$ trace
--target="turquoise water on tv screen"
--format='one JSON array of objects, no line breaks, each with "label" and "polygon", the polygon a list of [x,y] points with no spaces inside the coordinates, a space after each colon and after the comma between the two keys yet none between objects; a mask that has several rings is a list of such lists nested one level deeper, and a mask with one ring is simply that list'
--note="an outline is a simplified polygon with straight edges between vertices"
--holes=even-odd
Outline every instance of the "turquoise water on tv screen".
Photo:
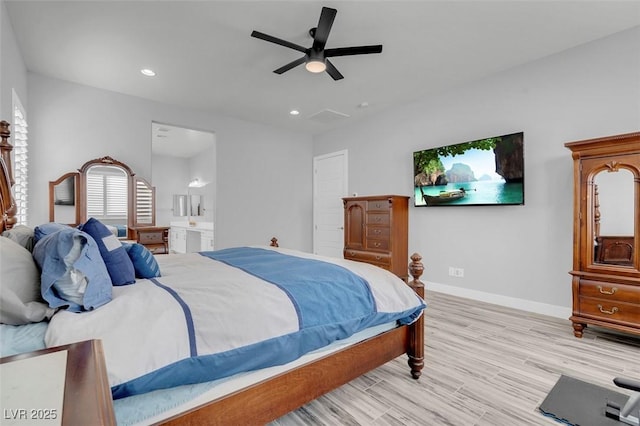
[{"label": "turquoise water on tv screen", "polygon": [[[507,183],[501,180],[493,180],[491,181],[481,181],[457,183],[450,183],[446,185],[436,186],[423,186],[422,189],[425,195],[431,195],[436,196],[442,191],[453,191],[462,188],[467,192],[464,198],[445,202],[437,204],[442,206],[451,205],[478,205],[523,204],[524,198],[523,183]],[[419,187],[415,187],[414,191],[416,207],[427,205],[422,198],[422,194]]]}]

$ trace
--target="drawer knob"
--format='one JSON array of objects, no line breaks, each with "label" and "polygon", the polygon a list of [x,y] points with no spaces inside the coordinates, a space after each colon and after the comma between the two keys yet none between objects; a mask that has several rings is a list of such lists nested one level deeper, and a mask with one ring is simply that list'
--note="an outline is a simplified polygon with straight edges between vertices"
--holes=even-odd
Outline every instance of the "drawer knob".
[{"label": "drawer knob", "polygon": [[600,285],[597,286],[597,287],[600,293],[603,294],[608,295],[612,295],[616,293],[617,289],[616,287],[612,287],[611,290],[606,290]]},{"label": "drawer knob", "polygon": [[605,310],[602,305],[598,304],[598,308],[600,311],[600,312],[605,314],[612,315],[618,312],[618,307],[612,307],[611,310]]},{"label": "drawer knob", "polygon": [[380,247],[381,245],[381,243],[379,242],[375,242],[374,245],[376,247]]}]

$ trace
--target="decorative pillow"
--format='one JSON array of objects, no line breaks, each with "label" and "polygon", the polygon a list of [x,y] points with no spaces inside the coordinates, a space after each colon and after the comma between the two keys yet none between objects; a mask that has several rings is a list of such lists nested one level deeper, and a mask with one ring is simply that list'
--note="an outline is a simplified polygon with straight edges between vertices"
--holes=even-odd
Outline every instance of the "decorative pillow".
[{"label": "decorative pillow", "polygon": [[17,243],[6,237],[0,237],[0,324],[22,325],[34,322],[39,322],[49,318],[54,314],[55,310],[49,308],[40,295],[40,273],[29,251]]},{"label": "decorative pillow", "polygon": [[33,255],[41,270],[41,292],[42,296],[52,308],[65,307],[69,310],[75,312],[95,309],[109,302],[112,296],[112,287],[110,278],[96,242],[87,234],[75,228],[68,227],[43,237],[35,245]]},{"label": "decorative pillow", "polygon": [[135,271],[136,278],[152,278],[161,276],[159,265],[153,255],[144,245],[137,243],[130,244],[123,244],[133,264]]},{"label": "decorative pillow", "polygon": [[2,236],[6,237],[16,242],[26,249],[30,252],[32,252],[35,243],[34,238],[34,230],[28,226],[22,225],[15,225],[12,229],[4,231],[2,234]]},{"label": "decorative pillow", "polygon": [[68,225],[54,222],[49,222],[51,223],[47,223],[40,225],[36,226],[34,230],[34,246],[39,240],[45,236],[53,233],[58,231],[62,229],[67,229],[72,228]]},{"label": "decorative pillow", "polygon": [[95,218],[90,218],[87,222],[80,226],[80,230],[92,236],[99,248],[101,254],[110,276],[112,284],[117,286],[120,285],[130,284],[135,282],[135,271],[132,263],[125,249],[120,241],[109,230],[105,225]]}]

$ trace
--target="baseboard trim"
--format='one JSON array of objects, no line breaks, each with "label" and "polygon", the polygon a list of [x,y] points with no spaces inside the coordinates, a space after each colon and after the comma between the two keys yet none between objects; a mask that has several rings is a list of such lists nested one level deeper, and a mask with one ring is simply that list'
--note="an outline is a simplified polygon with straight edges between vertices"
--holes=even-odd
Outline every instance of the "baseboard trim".
[{"label": "baseboard trim", "polygon": [[471,299],[535,313],[564,319],[568,319],[571,315],[571,308],[537,302],[533,301],[474,290],[443,284],[432,282],[425,282],[426,288],[433,291]]}]

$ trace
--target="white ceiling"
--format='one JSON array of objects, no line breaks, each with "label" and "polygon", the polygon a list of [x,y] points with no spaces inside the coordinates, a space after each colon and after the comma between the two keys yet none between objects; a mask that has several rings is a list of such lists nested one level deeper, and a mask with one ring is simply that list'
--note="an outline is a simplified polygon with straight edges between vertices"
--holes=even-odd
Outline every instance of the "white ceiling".
[{"label": "white ceiling", "polygon": [[[626,29],[640,24],[640,1],[377,1],[67,1],[26,1],[4,0],[27,70],[61,79],[184,107],[201,109],[312,134],[317,134],[391,107],[407,103],[486,76]],[[334,7],[338,10],[326,48],[383,44],[383,52],[378,54],[332,58],[332,62],[346,78],[335,82],[325,73],[313,75],[300,66],[281,75],[273,74],[273,70],[301,56],[299,52],[250,37],[252,29],[305,46],[311,45],[308,29],[317,25],[322,6]],[[140,72],[141,67],[156,70],[157,77],[145,77]],[[348,115],[346,119],[325,113],[309,118],[327,109]],[[301,111],[297,118],[287,114],[292,108]],[[370,104],[366,109],[357,106],[364,102]]]},{"label": "white ceiling", "polygon": [[152,154],[163,156],[180,157],[188,159],[200,154],[212,147],[215,142],[215,137],[214,133],[170,125],[156,122],[151,122],[152,146]]}]

